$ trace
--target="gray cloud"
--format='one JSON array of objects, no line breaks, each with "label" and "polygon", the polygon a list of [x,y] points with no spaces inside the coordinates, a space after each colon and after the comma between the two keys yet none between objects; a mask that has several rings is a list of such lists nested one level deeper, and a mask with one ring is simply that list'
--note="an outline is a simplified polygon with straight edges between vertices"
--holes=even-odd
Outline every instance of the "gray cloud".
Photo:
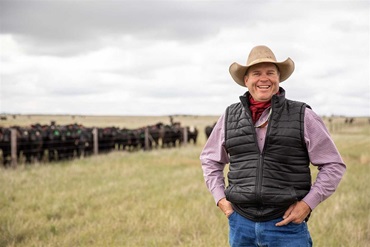
[{"label": "gray cloud", "polygon": [[[35,0],[31,1],[17,0],[0,0],[0,38],[1,112],[99,114],[158,114],[175,113],[220,114],[228,104],[235,102],[246,89],[233,82],[228,72],[228,67],[232,62],[245,63],[249,51],[254,45],[266,44],[274,50],[279,61],[291,56],[297,65],[292,77],[282,85],[290,98],[305,101],[321,114],[330,114],[340,112],[364,115],[368,113],[370,92],[368,71],[369,63],[369,2],[360,0],[336,1],[216,1],[127,1],[111,0],[105,1]],[[356,106],[356,112],[350,110],[352,104]],[[351,102],[338,100],[348,98]]]},{"label": "gray cloud", "polygon": [[[144,40],[152,39],[159,40],[174,40],[184,42],[193,42],[216,34],[222,26],[241,16],[242,12],[234,12],[230,5],[234,2],[212,2],[158,1],[16,1],[7,1],[1,1],[1,32],[5,34],[14,34],[21,44],[26,44],[30,52],[59,55],[73,53],[83,50],[96,49],[104,45],[104,36],[108,35],[112,37],[131,36]],[[248,5],[259,6],[251,3]]]}]

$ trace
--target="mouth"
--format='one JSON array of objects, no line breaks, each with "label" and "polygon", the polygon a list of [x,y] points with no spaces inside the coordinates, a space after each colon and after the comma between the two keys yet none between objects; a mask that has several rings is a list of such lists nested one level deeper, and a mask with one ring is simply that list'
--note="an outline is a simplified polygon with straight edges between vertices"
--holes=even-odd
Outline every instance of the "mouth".
[{"label": "mouth", "polygon": [[268,89],[272,86],[267,85],[265,86],[257,86],[258,89]]}]

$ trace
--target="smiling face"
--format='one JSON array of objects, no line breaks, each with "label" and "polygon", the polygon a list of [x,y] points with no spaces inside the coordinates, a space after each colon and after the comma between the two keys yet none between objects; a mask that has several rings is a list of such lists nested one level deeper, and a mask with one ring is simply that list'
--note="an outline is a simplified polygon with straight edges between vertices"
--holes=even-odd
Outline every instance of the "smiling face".
[{"label": "smiling face", "polygon": [[276,65],[272,63],[261,63],[252,66],[248,69],[247,73],[244,78],[244,82],[249,91],[252,96],[256,101],[263,102],[270,101],[273,95],[277,93],[279,89],[279,77],[280,75]]}]

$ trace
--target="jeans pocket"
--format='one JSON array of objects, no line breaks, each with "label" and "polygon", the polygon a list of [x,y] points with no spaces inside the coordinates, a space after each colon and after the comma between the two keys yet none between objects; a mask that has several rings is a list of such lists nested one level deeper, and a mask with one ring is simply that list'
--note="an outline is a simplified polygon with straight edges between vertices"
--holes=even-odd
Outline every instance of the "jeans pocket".
[{"label": "jeans pocket", "polygon": [[228,217],[229,221],[236,213],[234,210]]}]

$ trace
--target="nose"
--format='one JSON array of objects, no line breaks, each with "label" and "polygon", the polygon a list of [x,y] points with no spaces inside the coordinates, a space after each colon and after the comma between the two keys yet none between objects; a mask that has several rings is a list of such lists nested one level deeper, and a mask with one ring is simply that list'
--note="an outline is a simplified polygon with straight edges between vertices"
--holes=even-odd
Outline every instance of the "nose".
[{"label": "nose", "polygon": [[260,79],[260,81],[264,82],[267,81],[268,81],[268,77],[266,75],[262,75]]}]

